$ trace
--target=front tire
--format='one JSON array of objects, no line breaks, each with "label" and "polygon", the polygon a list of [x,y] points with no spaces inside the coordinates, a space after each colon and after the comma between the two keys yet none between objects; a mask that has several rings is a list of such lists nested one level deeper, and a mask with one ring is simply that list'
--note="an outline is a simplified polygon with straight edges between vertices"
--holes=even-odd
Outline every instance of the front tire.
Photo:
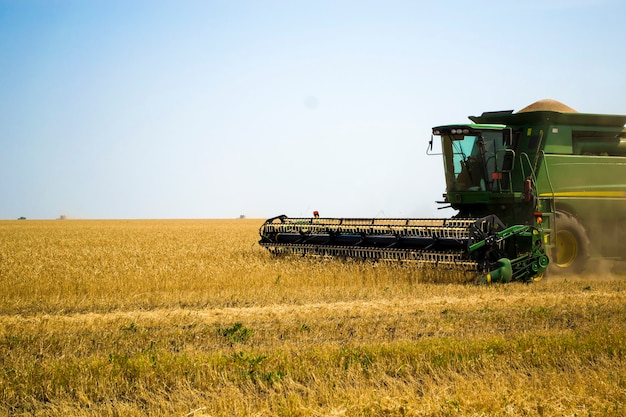
[{"label": "front tire", "polygon": [[576,218],[569,214],[561,212],[556,212],[555,237],[555,247],[552,254],[551,271],[557,274],[572,273],[579,273],[584,270],[589,256],[589,249],[590,243],[584,228]]}]

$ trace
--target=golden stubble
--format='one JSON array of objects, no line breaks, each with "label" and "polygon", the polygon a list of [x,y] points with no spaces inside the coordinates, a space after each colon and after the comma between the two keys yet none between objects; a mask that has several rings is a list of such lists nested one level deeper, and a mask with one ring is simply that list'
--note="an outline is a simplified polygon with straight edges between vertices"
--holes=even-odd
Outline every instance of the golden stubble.
[{"label": "golden stubble", "polygon": [[0,358],[1,411],[15,415],[469,415],[623,415],[626,396],[626,314],[623,309],[626,286],[623,276],[590,270],[585,276],[550,278],[540,283],[481,286],[431,283],[432,277],[445,276],[446,271],[425,271],[408,266],[292,257],[274,258],[256,245],[259,220],[54,221],[0,222]]}]

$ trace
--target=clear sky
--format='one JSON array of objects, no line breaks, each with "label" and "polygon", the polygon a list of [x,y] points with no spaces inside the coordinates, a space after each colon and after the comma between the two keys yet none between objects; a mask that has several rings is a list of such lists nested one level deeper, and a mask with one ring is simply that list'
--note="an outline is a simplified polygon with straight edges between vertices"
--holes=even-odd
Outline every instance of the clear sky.
[{"label": "clear sky", "polygon": [[0,0],[0,219],[31,218],[199,218],[270,217],[275,215],[308,216],[316,209],[324,216],[369,217],[448,217],[455,212],[436,209],[445,187],[441,158],[425,154],[432,126],[468,122],[467,116],[491,110],[518,110],[539,99],[554,98],[582,112],[626,114],[626,4],[623,0],[427,1],[316,0],[312,1]]}]

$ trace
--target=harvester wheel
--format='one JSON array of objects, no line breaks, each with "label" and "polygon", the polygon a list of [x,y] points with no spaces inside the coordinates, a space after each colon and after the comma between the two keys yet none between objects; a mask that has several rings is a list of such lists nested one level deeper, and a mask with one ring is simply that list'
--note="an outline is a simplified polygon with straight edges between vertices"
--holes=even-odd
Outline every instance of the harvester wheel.
[{"label": "harvester wheel", "polygon": [[538,282],[543,280],[545,273],[546,272],[542,272],[541,274],[532,278],[532,282]]},{"label": "harvester wheel", "polygon": [[589,254],[589,241],[586,233],[582,225],[578,222],[576,218],[566,213],[556,212],[556,221],[555,248],[553,251],[553,260],[550,264],[554,267],[549,271],[557,274],[562,273],[578,273],[584,270]]}]

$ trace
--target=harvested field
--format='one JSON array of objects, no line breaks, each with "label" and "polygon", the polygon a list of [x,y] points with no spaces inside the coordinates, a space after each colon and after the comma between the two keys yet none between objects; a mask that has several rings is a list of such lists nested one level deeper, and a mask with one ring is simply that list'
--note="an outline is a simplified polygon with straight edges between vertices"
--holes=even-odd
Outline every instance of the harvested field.
[{"label": "harvested field", "polygon": [[255,244],[261,220],[0,221],[0,413],[5,415],[78,416],[312,416],[443,416],[584,415],[623,416],[626,412],[626,279],[622,275],[603,272],[526,284],[481,286],[431,283],[446,272],[418,270],[406,266],[271,256]]}]

